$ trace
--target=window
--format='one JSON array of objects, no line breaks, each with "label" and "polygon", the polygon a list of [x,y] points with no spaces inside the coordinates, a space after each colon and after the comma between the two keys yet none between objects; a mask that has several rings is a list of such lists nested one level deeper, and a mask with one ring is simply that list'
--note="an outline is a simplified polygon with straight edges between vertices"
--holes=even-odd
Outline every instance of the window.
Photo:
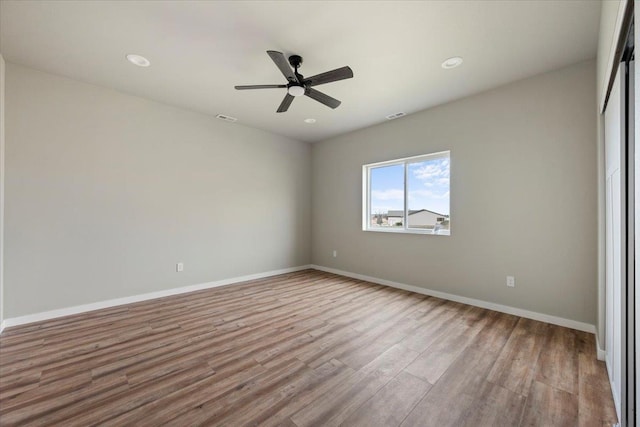
[{"label": "window", "polygon": [[371,164],[363,166],[363,230],[374,231],[450,235],[450,151],[431,154]]}]

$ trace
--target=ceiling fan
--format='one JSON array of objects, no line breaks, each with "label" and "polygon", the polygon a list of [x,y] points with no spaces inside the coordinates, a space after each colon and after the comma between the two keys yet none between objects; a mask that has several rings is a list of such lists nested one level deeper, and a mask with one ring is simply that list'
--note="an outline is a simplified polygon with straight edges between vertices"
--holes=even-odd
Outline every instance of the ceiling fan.
[{"label": "ceiling fan", "polygon": [[256,85],[235,86],[236,90],[282,88],[287,88],[287,93],[277,110],[278,113],[286,112],[293,101],[294,97],[305,95],[333,109],[337,108],[342,102],[313,88],[315,86],[346,79],[353,77],[353,71],[347,66],[323,73],[307,78],[298,73],[298,69],[301,65],[303,61],[302,57],[298,55],[289,56],[288,62],[283,53],[275,51],[266,51],[282,73],[288,79],[288,84]]}]

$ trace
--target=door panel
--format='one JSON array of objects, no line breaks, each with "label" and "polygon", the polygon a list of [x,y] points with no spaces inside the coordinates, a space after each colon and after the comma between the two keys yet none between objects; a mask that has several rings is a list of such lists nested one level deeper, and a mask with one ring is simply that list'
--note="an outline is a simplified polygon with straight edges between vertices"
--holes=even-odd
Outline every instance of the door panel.
[{"label": "door panel", "polygon": [[624,164],[623,127],[624,119],[622,99],[624,70],[624,65],[620,66],[612,89],[605,113],[605,123],[606,207],[605,211],[606,223],[606,362],[612,388],[618,418],[621,419],[621,408],[622,386],[621,382],[622,362],[622,286],[626,276],[625,259],[624,216],[626,211],[624,195]]}]

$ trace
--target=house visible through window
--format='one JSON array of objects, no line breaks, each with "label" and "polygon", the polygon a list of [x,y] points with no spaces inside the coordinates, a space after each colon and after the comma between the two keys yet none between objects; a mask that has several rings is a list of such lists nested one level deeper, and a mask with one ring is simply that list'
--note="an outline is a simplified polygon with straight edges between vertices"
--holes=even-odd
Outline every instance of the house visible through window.
[{"label": "house visible through window", "polygon": [[449,235],[451,227],[450,212],[450,151],[437,153],[371,164],[363,166],[363,230]]}]

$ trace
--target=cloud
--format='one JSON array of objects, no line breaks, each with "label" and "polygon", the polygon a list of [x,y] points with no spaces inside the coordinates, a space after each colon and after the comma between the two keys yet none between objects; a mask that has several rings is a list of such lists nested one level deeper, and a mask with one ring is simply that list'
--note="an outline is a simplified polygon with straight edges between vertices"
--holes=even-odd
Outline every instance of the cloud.
[{"label": "cloud", "polygon": [[409,196],[410,198],[427,197],[432,197],[436,194],[432,191],[428,190],[412,190],[414,191],[409,191]]},{"label": "cloud", "polygon": [[403,210],[403,206],[401,205],[397,206],[381,205],[372,205],[371,208],[371,213],[374,214],[382,213],[385,214],[389,211],[392,210]]},{"label": "cloud", "polygon": [[411,200],[422,199],[426,198],[427,199],[444,199],[449,197],[449,190],[444,193],[439,193],[428,190],[414,190],[409,192],[409,199]]},{"label": "cloud", "polygon": [[404,200],[404,190],[400,189],[389,189],[387,190],[373,190],[371,193],[372,199],[381,200]]},{"label": "cloud", "polygon": [[429,186],[433,185],[433,181],[442,184],[448,184],[450,174],[449,159],[443,159],[439,160],[427,161],[411,165],[410,164],[410,169],[416,179],[422,181],[425,185]]}]

